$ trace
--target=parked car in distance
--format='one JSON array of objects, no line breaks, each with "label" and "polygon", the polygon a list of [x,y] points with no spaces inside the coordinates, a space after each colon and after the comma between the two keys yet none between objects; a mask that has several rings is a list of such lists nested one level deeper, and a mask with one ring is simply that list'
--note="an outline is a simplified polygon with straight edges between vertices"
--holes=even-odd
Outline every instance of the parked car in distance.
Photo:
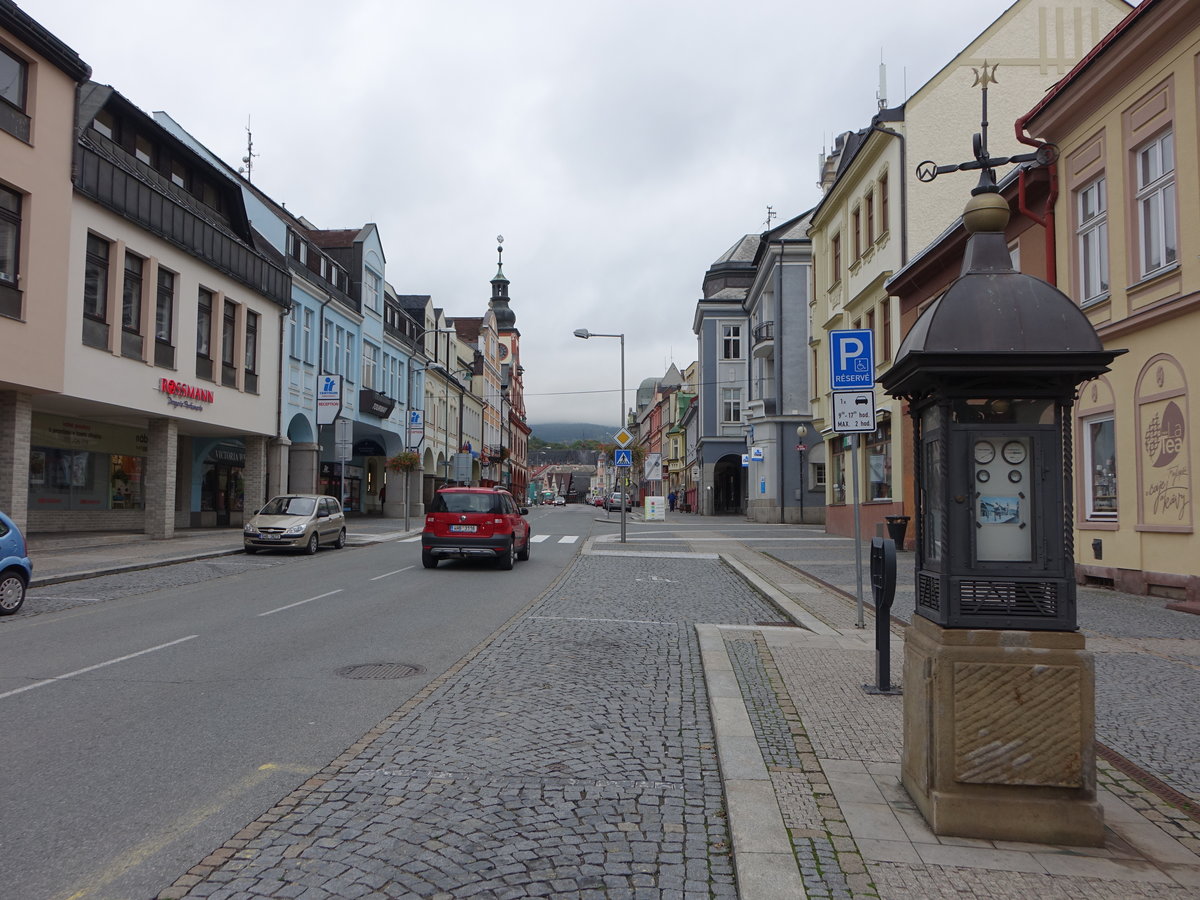
[{"label": "parked car in distance", "polygon": [[528,509],[517,505],[510,493],[500,489],[481,487],[450,487],[437,491],[428,511],[421,537],[422,563],[425,568],[435,568],[440,560],[450,558],[495,560],[501,569],[512,570],[515,560],[529,560],[531,553],[531,529],[527,520]]},{"label": "parked car in distance", "polygon": [[339,501],[332,496],[311,494],[288,494],[275,497],[244,523],[244,551],[249,554],[268,549],[299,549],[308,554],[315,554],[320,546],[325,545],[340,549],[346,545],[345,515]]},{"label": "parked car in distance", "polygon": [[566,506],[566,498],[561,495],[557,495],[554,501],[554,506]]},{"label": "parked car in distance", "polygon": [[597,507],[603,507],[605,502],[603,495],[597,494],[593,499],[593,505]]},{"label": "parked car in distance", "polygon": [[631,502],[629,497],[624,495],[620,492],[614,492],[605,500],[605,509],[610,511],[613,510],[620,510],[623,501],[626,510],[632,510]]},{"label": "parked car in distance", "polygon": [[27,544],[21,531],[14,521],[4,513],[0,513],[0,615],[10,615],[16,613],[23,605],[27,587],[32,576],[32,562],[28,555]]}]

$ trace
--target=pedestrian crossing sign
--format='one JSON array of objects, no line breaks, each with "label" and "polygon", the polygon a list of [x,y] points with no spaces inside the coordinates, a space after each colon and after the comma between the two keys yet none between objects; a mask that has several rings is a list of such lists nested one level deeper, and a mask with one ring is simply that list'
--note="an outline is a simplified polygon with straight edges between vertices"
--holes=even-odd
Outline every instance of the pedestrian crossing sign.
[{"label": "pedestrian crossing sign", "polygon": [[628,468],[632,467],[632,449],[618,449],[614,451],[614,466],[619,468],[621,467]]}]

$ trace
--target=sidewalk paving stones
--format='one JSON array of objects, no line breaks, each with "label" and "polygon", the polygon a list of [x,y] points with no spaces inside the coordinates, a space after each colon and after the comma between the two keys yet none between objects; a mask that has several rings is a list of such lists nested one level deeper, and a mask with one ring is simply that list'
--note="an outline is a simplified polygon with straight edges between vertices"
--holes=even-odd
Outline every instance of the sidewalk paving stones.
[{"label": "sidewalk paving stones", "polygon": [[[934,836],[899,782],[903,698],[868,694],[862,687],[875,681],[873,611],[866,608],[866,628],[855,628],[853,543],[808,529],[778,529],[797,541],[742,542],[715,527],[618,542],[608,534],[588,541],[564,578],[485,643],[160,895],[164,897],[590,897],[896,898],[1082,898],[1200,898],[1200,761],[1196,753],[1200,617],[1164,610],[1161,601],[1081,588],[1079,620],[1097,659],[1098,783],[1107,826],[1105,846],[1091,849]],[[903,587],[905,554],[893,617],[892,682],[900,685],[904,624],[912,615],[911,590]],[[361,540],[396,540],[404,535],[380,521]],[[162,560],[164,550],[121,546],[121,551]],[[95,593],[102,579],[79,586]]]}]

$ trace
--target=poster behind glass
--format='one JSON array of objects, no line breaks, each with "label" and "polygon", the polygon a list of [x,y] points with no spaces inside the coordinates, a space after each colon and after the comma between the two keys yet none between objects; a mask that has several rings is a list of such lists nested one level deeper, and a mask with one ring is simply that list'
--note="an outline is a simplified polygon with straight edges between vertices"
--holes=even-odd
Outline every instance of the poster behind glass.
[{"label": "poster behind glass", "polygon": [[1030,486],[1031,456],[1031,438],[990,434],[977,435],[973,442],[972,454],[974,466],[975,559],[979,561],[1032,561],[1032,490]]}]

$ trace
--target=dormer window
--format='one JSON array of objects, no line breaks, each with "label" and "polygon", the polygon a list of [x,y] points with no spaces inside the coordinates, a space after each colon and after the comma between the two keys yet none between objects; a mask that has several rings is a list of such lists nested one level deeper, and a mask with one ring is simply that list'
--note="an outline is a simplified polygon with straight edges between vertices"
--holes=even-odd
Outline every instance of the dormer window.
[{"label": "dormer window", "polygon": [[186,167],[178,161],[172,160],[170,167],[170,178],[173,183],[178,186],[187,189],[188,175]]},{"label": "dormer window", "polygon": [[115,118],[111,112],[107,110],[100,110],[95,117],[92,124],[95,130],[106,137],[115,140],[117,127]]},{"label": "dormer window", "polygon": [[149,165],[153,165],[154,151],[154,146],[149,139],[141,135],[136,135],[134,142],[134,154],[136,158],[143,163]]}]

